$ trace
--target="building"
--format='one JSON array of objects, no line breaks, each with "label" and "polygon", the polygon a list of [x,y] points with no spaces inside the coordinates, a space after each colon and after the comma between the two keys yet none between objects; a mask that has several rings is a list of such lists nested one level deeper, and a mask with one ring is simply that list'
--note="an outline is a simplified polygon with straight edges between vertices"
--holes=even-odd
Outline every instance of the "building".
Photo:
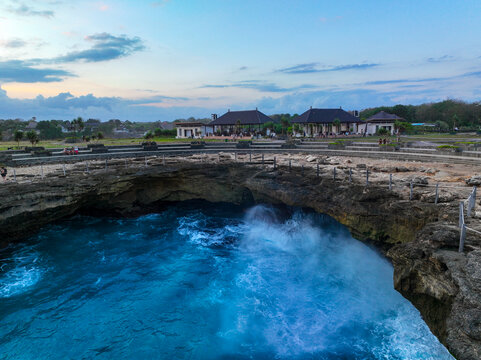
[{"label": "building", "polygon": [[177,134],[176,138],[199,138],[205,136],[206,132],[206,124],[199,122],[180,122],[175,124],[177,130]]},{"label": "building", "polygon": [[273,122],[273,120],[261,112],[256,107],[256,110],[230,111],[219,117],[215,114],[212,114],[213,121],[208,124],[212,128],[214,133],[219,133],[225,135],[240,133],[242,128],[245,132],[250,133],[261,130],[263,125],[268,122]]},{"label": "building", "polygon": [[336,134],[348,132],[350,133],[357,132],[357,124],[361,122],[357,117],[342,109],[343,108],[335,109],[318,109],[310,107],[310,109],[292,120],[292,124],[300,124],[300,129],[297,133],[308,137],[327,135],[334,133]]},{"label": "building", "polygon": [[30,120],[27,126],[26,125],[25,131],[33,131],[38,134],[40,134],[40,131],[36,129],[38,124],[35,120],[35,116],[31,121]]},{"label": "building", "polygon": [[365,120],[365,123],[359,126],[359,131],[368,135],[373,135],[377,133],[380,128],[384,128],[389,131],[392,136],[395,132],[394,125],[396,121],[405,121],[404,119],[394,114],[391,114],[384,111],[381,111]]}]

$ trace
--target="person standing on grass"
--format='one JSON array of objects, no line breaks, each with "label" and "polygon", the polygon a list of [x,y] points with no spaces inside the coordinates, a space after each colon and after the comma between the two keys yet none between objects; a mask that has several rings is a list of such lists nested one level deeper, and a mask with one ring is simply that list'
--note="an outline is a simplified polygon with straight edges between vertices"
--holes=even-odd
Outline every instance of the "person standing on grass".
[{"label": "person standing on grass", "polygon": [[5,182],[6,180],[7,170],[3,165],[0,170],[0,174],[2,177]]}]

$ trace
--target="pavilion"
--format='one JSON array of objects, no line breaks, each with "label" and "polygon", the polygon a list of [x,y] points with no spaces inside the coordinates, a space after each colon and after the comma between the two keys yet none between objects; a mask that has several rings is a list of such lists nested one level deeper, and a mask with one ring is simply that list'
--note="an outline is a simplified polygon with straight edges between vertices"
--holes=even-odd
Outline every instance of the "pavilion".
[{"label": "pavilion", "polygon": [[257,110],[230,111],[217,118],[215,114],[213,114],[213,121],[208,124],[213,128],[214,133],[219,132],[219,131],[224,134],[233,134],[240,130],[240,128],[246,129],[249,133],[253,131],[260,131],[265,123],[271,122],[275,122],[275,121],[256,109]]},{"label": "pavilion", "polygon": [[394,123],[397,121],[404,121],[406,120],[394,114],[391,114],[384,111],[381,111],[366,119],[363,129],[361,125],[359,130],[363,130],[367,135],[373,135],[377,133],[380,128],[384,128],[389,131],[390,135],[394,135]]},{"label": "pavilion", "polygon": [[[312,136],[317,136],[326,135],[331,133],[352,132],[357,132],[357,124],[360,123],[359,118],[340,108],[338,109],[319,109],[310,107],[310,109],[292,120],[293,125],[297,123],[301,126],[301,135]],[[339,120],[339,124],[336,126],[337,120]]]}]

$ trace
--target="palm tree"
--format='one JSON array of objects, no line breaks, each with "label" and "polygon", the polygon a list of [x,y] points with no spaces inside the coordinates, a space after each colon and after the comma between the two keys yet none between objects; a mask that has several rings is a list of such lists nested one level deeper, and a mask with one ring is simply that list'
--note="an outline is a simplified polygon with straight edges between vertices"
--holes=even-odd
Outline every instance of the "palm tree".
[{"label": "palm tree", "polygon": [[32,146],[36,143],[38,143],[39,139],[37,133],[35,131],[31,130],[26,133],[26,136],[28,139],[32,144]]},{"label": "palm tree", "polygon": [[340,133],[340,127],[341,123],[339,118],[335,118],[333,121],[333,125],[337,126],[336,127],[336,132],[339,133]]},{"label": "palm tree", "polygon": [[18,148],[20,147],[19,144],[20,141],[23,137],[23,131],[19,130],[16,130],[14,134],[14,140],[17,141]]}]

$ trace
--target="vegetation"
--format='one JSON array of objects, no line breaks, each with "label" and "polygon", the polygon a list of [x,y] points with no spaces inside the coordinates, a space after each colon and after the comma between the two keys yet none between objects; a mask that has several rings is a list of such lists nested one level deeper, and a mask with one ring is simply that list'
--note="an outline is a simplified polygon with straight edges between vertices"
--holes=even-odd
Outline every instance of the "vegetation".
[{"label": "vegetation", "polygon": [[429,103],[415,106],[413,105],[397,105],[390,107],[385,106],[366,109],[361,112],[361,118],[366,119],[380,111],[385,111],[399,116],[405,119],[409,123],[416,122],[437,124],[438,130],[445,131],[452,130],[457,127],[460,130],[478,130],[481,126],[481,102],[468,103],[460,100],[454,100],[450,99],[436,103]]},{"label": "vegetation", "polygon": [[438,148],[436,149],[459,149],[459,146],[449,145],[441,145],[436,147]]},{"label": "vegetation", "polygon": [[31,142],[32,146],[39,142],[39,138],[36,132],[32,130],[30,132],[29,130],[26,134],[27,139]]},{"label": "vegetation", "polygon": [[14,141],[18,142],[17,143],[17,147],[21,147],[20,146],[19,144],[23,137],[23,131],[20,130],[16,130],[14,134]]}]

